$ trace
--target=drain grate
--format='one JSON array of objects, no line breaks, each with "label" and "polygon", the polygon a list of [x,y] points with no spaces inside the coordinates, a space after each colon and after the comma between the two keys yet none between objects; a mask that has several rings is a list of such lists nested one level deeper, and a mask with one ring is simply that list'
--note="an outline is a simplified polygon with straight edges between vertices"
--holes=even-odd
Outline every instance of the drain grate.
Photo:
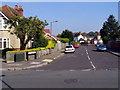
[{"label": "drain grate", "polygon": [[66,79],[65,78],[64,83],[68,84],[75,83],[79,82],[79,80],[75,79]]}]

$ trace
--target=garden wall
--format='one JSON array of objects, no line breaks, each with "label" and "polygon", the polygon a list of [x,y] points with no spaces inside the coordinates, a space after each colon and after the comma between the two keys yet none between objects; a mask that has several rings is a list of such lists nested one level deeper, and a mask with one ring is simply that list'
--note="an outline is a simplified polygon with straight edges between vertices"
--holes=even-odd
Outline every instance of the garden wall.
[{"label": "garden wall", "polygon": [[59,51],[65,48],[66,45],[69,45],[66,43],[62,43],[60,42],[56,44],[55,48],[49,49],[44,49],[36,51],[22,52],[13,52],[9,53],[11,52],[6,53],[6,63],[11,63],[15,62],[26,61],[38,59],[43,56],[47,55],[51,53],[53,53],[57,51]]},{"label": "garden wall", "polygon": [[120,41],[108,41],[107,46],[109,49],[120,51]]}]

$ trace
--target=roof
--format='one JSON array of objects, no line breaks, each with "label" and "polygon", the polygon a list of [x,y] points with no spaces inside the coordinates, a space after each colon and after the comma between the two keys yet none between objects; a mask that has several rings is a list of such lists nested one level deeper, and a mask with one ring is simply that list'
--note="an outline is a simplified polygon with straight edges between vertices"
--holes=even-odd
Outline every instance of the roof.
[{"label": "roof", "polygon": [[76,32],[72,34],[75,36],[73,37],[76,37],[80,35],[82,33],[80,32]]},{"label": "roof", "polygon": [[51,30],[47,29],[42,30],[46,33],[50,33],[50,31]]},{"label": "roof", "polygon": [[9,7],[11,6],[5,5],[1,7],[0,6],[0,11],[6,16],[9,18],[12,18],[14,16],[20,16],[20,15],[18,11],[19,10],[17,10],[14,8]]},{"label": "roof", "polygon": [[51,34],[49,29],[45,29],[42,31],[51,37],[56,40],[60,40],[61,39],[56,36],[52,34]]}]

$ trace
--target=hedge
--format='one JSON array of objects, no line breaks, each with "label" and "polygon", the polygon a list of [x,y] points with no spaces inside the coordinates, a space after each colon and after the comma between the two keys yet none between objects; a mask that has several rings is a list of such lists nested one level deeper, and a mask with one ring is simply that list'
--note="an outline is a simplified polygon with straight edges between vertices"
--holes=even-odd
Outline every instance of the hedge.
[{"label": "hedge", "polygon": [[[54,48],[56,44],[56,42],[54,41],[48,41],[48,45],[45,47],[41,47],[30,49],[17,51],[7,51],[7,53],[11,53],[20,52],[26,52],[35,51],[42,50],[50,48]],[[52,44],[51,45],[51,43],[52,43]]]}]

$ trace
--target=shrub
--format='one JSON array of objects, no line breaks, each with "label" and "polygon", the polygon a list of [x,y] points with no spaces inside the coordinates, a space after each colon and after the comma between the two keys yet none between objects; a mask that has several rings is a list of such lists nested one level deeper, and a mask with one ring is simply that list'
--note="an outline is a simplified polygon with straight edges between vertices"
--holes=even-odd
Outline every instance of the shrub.
[{"label": "shrub", "polygon": [[74,44],[80,44],[79,40],[78,42],[73,41],[69,43]]},{"label": "shrub", "polygon": [[54,48],[55,47],[57,42],[54,40],[50,41],[49,41],[47,46],[45,47],[48,48]]},{"label": "shrub", "polygon": [[80,43],[82,44],[88,44],[88,42],[86,41],[82,42]]},{"label": "shrub", "polygon": [[40,36],[37,40],[36,37],[32,45],[33,48],[44,47],[46,47],[48,44],[48,40],[41,36],[41,38]]},{"label": "shrub", "polygon": [[67,38],[60,38],[62,43],[69,43],[69,39]]}]

